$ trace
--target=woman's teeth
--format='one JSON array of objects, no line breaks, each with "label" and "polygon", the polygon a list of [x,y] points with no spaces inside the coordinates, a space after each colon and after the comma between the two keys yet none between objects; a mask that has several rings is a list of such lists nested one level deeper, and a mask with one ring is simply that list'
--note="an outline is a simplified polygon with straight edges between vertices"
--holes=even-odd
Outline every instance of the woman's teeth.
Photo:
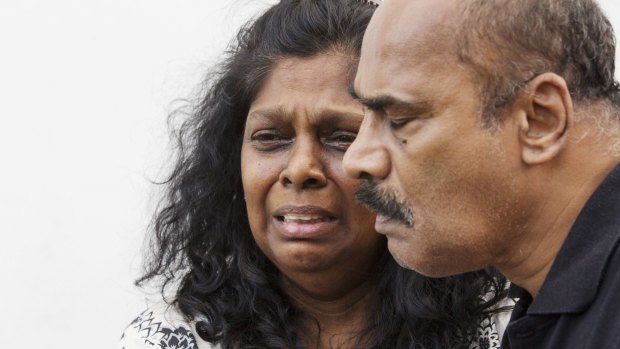
[{"label": "woman's teeth", "polygon": [[281,216],[281,220],[286,223],[315,223],[329,221],[330,217],[325,216],[313,215],[306,215],[290,214],[286,214],[288,215]]}]

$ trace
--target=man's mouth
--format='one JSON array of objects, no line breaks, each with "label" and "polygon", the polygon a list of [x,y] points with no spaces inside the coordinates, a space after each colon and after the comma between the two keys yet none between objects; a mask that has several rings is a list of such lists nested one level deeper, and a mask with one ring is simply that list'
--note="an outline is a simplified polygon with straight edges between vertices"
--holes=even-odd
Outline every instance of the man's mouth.
[{"label": "man's mouth", "polygon": [[394,218],[392,217],[380,214],[377,214],[376,218],[376,222],[382,224],[386,223]]}]

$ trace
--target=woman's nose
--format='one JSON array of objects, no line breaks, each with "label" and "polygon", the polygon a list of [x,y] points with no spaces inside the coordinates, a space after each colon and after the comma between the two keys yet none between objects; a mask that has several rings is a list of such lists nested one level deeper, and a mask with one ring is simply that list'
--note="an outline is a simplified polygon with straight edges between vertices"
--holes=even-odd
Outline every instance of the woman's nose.
[{"label": "woman's nose", "polygon": [[320,144],[310,139],[297,139],[290,152],[287,163],[280,175],[280,181],[284,186],[293,187],[299,190],[317,188],[325,186],[327,182],[323,164]]}]

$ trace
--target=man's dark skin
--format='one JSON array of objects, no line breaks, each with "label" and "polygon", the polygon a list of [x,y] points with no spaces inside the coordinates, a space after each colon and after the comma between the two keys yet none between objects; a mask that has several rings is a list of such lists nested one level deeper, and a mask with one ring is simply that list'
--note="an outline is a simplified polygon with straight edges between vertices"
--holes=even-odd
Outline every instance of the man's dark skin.
[{"label": "man's dark skin", "polygon": [[459,27],[462,0],[388,0],[379,7],[365,35],[359,67],[351,92],[368,108],[358,136],[345,155],[344,166],[350,177],[376,181],[381,192],[389,193],[413,216],[413,225],[379,214],[374,228],[387,236],[389,249],[401,265],[433,277],[453,275],[490,266],[495,267],[513,283],[525,289],[535,299],[572,227],[590,196],[620,161],[620,123],[606,101],[577,101],[571,95],[565,77],[549,71],[536,74],[525,83],[515,99],[501,110],[501,120],[491,126],[482,123],[482,89],[475,72],[457,59],[454,34],[467,29]]}]

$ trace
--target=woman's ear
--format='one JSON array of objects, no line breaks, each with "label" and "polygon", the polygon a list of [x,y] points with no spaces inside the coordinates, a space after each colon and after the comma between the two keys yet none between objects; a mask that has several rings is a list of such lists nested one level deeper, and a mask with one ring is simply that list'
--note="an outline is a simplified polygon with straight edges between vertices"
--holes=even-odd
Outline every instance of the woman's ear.
[{"label": "woman's ear", "polygon": [[522,103],[523,112],[519,113],[519,133],[522,161],[529,165],[535,165],[549,161],[559,154],[566,144],[568,131],[572,128],[574,121],[574,116],[572,100],[565,79],[553,73],[543,73],[528,82]]}]

